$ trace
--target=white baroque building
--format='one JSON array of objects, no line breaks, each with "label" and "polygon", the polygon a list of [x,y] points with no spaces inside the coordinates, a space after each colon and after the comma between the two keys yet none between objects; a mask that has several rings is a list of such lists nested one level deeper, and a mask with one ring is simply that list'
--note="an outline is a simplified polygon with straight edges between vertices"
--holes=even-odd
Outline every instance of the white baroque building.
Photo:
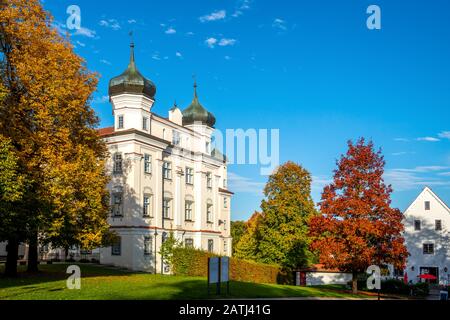
[{"label": "white baroque building", "polygon": [[111,156],[107,168],[112,176],[108,187],[111,193],[111,214],[109,220],[111,227],[121,239],[111,247],[100,248],[100,263],[125,267],[134,270],[153,272],[169,272],[168,267],[164,265],[159,253],[162,242],[171,233],[186,246],[191,246],[222,255],[231,255],[230,219],[231,192],[227,190],[227,168],[225,156],[215,150],[211,150],[211,137],[214,130],[215,117],[200,104],[194,83],[194,96],[191,104],[182,112],[175,104],[170,110],[167,119],[152,112],[152,107],[155,101],[156,86],[137,71],[134,58],[134,46],[132,43],[130,61],[127,69],[120,75],[110,80],[109,94],[113,109],[114,127],[100,129],[99,133],[106,143]]},{"label": "white baroque building", "polygon": [[411,204],[404,213],[404,235],[407,248],[410,255],[407,261],[406,271],[409,281],[415,283],[420,281],[419,274],[430,274],[434,275],[439,279],[431,282],[438,282],[441,284],[450,283],[450,274],[449,270],[450,266],[450,209],[430,188],[426,187]]},{"label": "white baroque building", "polygon": [[[184,245],[223,255],[231,256],[232,239],[230,235],[231,197],[233,193],[227,190],[227,166],[225,156],[216,150],[211,150],[211,139],[214,131],[215,117],[200,104],[194,83],[194,96],[191,104],[183,112],[175,105],[170,109],[167,119],[152,112],[156,91],[155,85],[138,71],[134,57],[134,44],[131,44],[131,53],[128,68],[120,75],[110,80],[109,93],[114,119],[114,126],[97,130],[107,145],[111,156],[106,168],[111,175],[111,180],[108,186],[111,197],[111,213],[109,219],[110,227],[119,235],[119,240],[111,247],[85,251],[75,248],[69,249],[69,257],[77,259],[99,258],[101,264],[108,264],[127,268],[133,270],[160,273],[170,273],[159,253],[162,242],[171,232]],[[63,249],[40,246],[39,251],[40,259],[60,259],[65,257]],[[0,243],[0,259],[6,257],[6,243]],[[26,258],[26,246],[21,246],[21,259]]]}]

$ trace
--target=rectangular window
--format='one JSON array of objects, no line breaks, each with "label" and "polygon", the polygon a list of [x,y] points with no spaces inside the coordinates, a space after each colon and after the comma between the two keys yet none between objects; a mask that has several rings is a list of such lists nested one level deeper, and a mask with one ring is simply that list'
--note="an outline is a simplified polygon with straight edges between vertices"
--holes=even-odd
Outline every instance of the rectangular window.
[{"label": "rectangular window", "polygon": [[434,254],[434,244],[433,244],[427,243],[429,244],[423,244],[423,254]]},{"label": "rectangular window", "polygon": [[223,188],[226,189],[227,187],[227,180],[225,179],[223,179]]},{"label": "rectangular window", "polygon": [[224,202],[224,208],[228,208],[228,198],[226,197],[223,198]]},{"label": "rectangular window", "polygon": [[186,238],[185,241],[185,247],[188,248],[192,248],[194,247],[194,243],[192,238]]},{"label": "rectangular window", "polygon": [[123,200],[122,193],[114,193],[112,196],[112,216],[115,217],[122,217],[123,215]]},{"label": "rectangular window", "polygon": [[438,231],[442,230],[442,221],[440,220],[435,220],[435,230]]},{"label": "rectangular window", "polygon": [[121,254],[121,237],[117,237],[119,238],[112,244],[111,251],[111,255],[118,256],[122,255]]},{"label": "rectangular window", "polygon": [[148,117],[143,117],[142,120],[142,128],[144,131],[148,131]]},{"label": "rectangular window", "polygon": [[414,223],[414,228],[416,231],[421,230],[421,221],[419,220],[415,220]]},{"label": "rectangular window", "polygon": [[152,170],[152,159],[151,155],[147,154],[144,154],[144,173],[150,174]]},{"label": "rectangular window", "polygon": [[151,195],[147,194],[144,194],[143,199],[143,217],[152,217],[151,202]]},{"label": "rectangular window", "polygon": [[207,142],[205,144],[205,153],[210,154],[211,153],[210,150],[210,144],[211,143]]},{"label": "rectangular window", "polygon": [[430,210],[430,201],[425,201],[425,210]]},{"label": "rectangular window", "polygon": [[171,168],[171,163],[169,162],[164,162],[163,167],[163,173],[164,179],[166,179],[170,180],[171,178],[171,173],[172,169]]},{"label": "rectangular window", "polygon": [[224,228],[224,230],[227,230],[227,220],[223,220]]},{"label": "rectangular window", "polygon": [[115,153],[113,157],[113,173],[116,174],[122,174],[123,168],[123,163],[122,154],[120,153]]},{"label": "rectangular window", "polygon": [[207,188],[212,188],[212,174],[211,172],[207,172],[206,176],[207,180]]},{"label": "rectangular window", "polygon": [[211,204],[207,204],[207,223],[212,223],[213,221],[213,215],[212,206]]},{"label": "rectangular window", "polygon": [[118,118],[118,129],[123,129],[124,127],[124,117],[123,115],[119,115]]},{"label": "rectangular window", "polygon": [[165,219],[170,219],[170,211],[171,199],[167,199],[166,197],[163,202],[163,215]]},{"label": "rectangular window", "polygon": [[209,239],[208,242],[208,252],[213,253],[214,249],[214,243],[213,239]]},{"label": "rectangular window", "polygon": [[188,184],[193,185],[194,181],[194,172],[192,168],[186,167],[186,184]]},{"label": "rectangular window", "polygon": [[145,237],[144,238],[144,255],[151,255],[152,253],[152,237],[148,236],[147,236]]},{"label": "rectangular window", "polygon": [[180,133],[178,131],[174,130],[173,131],[172,141],[173,145],[178,146],[180,145]]},{"label": "rectangular window", "polygon": [[223,242],[224,248],[224,253],[227,254],[228,250],[228,245],[227,240],[224,240],[224,244]]},{"label": "rectangular window", "polygon": [[191,201],[186,201],[185,204],[185,220],[188,221],[193,221],[193,202]]}]

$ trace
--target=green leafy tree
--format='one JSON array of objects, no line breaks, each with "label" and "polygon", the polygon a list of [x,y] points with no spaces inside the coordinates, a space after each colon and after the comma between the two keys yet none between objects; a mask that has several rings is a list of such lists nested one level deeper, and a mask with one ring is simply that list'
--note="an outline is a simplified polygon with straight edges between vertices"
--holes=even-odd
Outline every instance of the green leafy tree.
[{"label": "green leafy tree", "polygon": [[270,264],[278,264],[286,268],[295,268],[309,265],[315,257],[309,249],[308,226],[309,219],[317,214],[311,195],[311,174],[297,163],[287,162],[279,167],[269,178],[264,190],[265,197],[261,205],[262,213],[255,213],[248,222],[246,232],[242,237],[236,248],[236,256],[242,258]]},{"label": "green leafy tree", "polygon": [[241,236],[238,242],[234,246],[234,256],[241,259],[248,260],[258,261],[258,250],[259,236],[258,229],[260,221],[261,215],[259,212],[255,212],[247,222],[245,222],[245,232]]},{"label": "green leafy tree", "polygon": [[236,250],[236,246],[239,242],[243,234],[245,233],[246,229],[246,225],[245,221],[231,221],[231,236],[233,240],[232,247],[232,252],[233,256]]},{"label": "green leafy tree", "polygon": [[181,242],[182,241],[177,240],[174,235],[173,232],[170,232],[167,237],[163,242],[160,248],[159,254],[160,254],[164,263],[172,267],[173,265],[173,261],[174,251],[176,248],[180,248],[183,246]]}]

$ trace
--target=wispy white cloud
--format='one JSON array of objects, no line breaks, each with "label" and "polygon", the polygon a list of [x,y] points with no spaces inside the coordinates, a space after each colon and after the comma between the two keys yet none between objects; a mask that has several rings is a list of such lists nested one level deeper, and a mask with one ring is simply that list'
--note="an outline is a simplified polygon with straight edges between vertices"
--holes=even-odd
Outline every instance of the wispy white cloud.
[{"label": "wispy white cloud", "polygon": [[235,192],[261,194],[263,191],[265,184],[264,182],[258,182],[246,177],[241,176],[232,172],[228,172],[228,182],[230,189],[231,190]]},{"label": "wispy white cloud", "polygon": [[411,190],[427,186],[450,186],[450,180],[446,180],[447,174],[448,166],[437,166],[434,165],[430,166],[420,166],[413,168],[399,168],[386,170],[384,177],[385,181],[393,186],[394,191],[400,191]]},{"label": "wispy white cloud", "polygon": [[450,131],[442,131],[444,132],[440,132],[438,135],[439,138],[446,139],[450,140]]},{"label": "wispy white cloud", "polygon": [[111,62],[107,61],[109,60],[101,59],[100,62],[107,65],[111,65]]},{"label": "wispy white cloud", "polygon": [[100,20],[99,25],[104,27],[114,29],[112,30],[117,30],[121,29],[121,27],[119,23],[116,19],[109,19],[107,20]]},{"label": "wispy white cloud", "polygon": [[409,139],[405,138],[399,138],[401,137],[397,138],[394,138],[394,141],[401,142],[409,142]]},{"label": "wispy white cloud", "polygon": [[167,34],[175,34],[176,32],[176,31],[173,27],[169,27],[165,32]]},{"label": "wispy white cloud", "polygon": [[249,0],[238,0],[235,11],[230,15],[234,18],[236,18],[244,14],[244,10],[245,11],[250,9],[250,3],[253,1]]},{"label": "wispy white cloud", "polygon": [[85,47],[85,44],[79,41],[76,41],[76,45],[77,44],[82,47]]},{"label": "wispy white cloud", "polygon": [[206,45],[211,48],[215,48],[214,47],[218,41],[216,38],[212,37],[211,37],[207,39],[206,38],[205,43]]},{"label": "wispy white cloud", "polygon": [[223,57],[225,58],[223,59],[227,60],[231,60],[231,57],[227,55]]},{"label": "wispy white cloud", "polygon": [[199,20],[204,23],[204,22],[208,22],[213,21],[222,20],[226,18],[226,10],[218,10],[206,15],[200,17]]},{"label": "wispy white cloud", "polygon": [[218,45],[221,46],[232,46],[236,43],[236,39],[233,39],[223,38],[219,41]]},{"label": "wispy white cloud", "polygon": [[129,24],[133,24],[137,22],[135,19],[130,19],[127,21]]},{"label": "wispy white cloud", "polygon": [[420,137],[415,140],[420,141],[433,142],[437,142],[441,140],[440,139],[433,137],[427,136],[425,137]]},{"label": "wispy white cloud", "polygon": [[96,33],[94,30],[84,27],[82,27],[78,29],[72,34],[75,36],[82,36],[90,38],[96,38]]},{"label": "wispy white cloud", "polygon": [[108,102],[109,100],[109,96],[107,95],[103,95],[105,96],[97,97],[93,100],[94,105],[95,104],[103,104]]},{"label": "wispy white cloud", "polygon": [[176,52],[175,55],[175,56],[179,58],[183,58],[183,56],[180,52]]},{"label": "wispy white cloud", "polygon": [[227,38],[223,38],[219,40],[213,37],[211,37],[207,39],[206,38],[205,43],[209,48],[213,48],[217,45],[224,47],[227,46],[232,46],[238,41],[235,39]]},{"label": "wispy white cloud", "polygon": [[287,26],[286,21],[280,18],[276,18],[272,23],[272,27],[278,29],[283,30],[283,31],[287,30]]}]

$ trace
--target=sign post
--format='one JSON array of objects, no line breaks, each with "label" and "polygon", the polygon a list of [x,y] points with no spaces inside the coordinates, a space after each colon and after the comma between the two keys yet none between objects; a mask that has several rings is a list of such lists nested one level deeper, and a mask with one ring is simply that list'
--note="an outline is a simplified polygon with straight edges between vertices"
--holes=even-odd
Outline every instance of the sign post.
[{"label": "sign post", "polygon": [[226,282],[227,286],[227,294],[229,294],[229,261],[230,261],[229,257],[223,257],[222,256],[220,266],[221,264],[220,277],[220,282]]},{"label": "sign post", "polygon": [[216,294],[220,296],[221,290],[221,286],[224,281],[227,285],[227,294],[229,294],[229,275],[230,261],[229,257],[209,257],[208,260],[208,295],[210,295],[210,285],[216,284]]},{"label": "sign post", "polygon": [[220,258],[216,257],[211,257],[209,258],[208,259],[208,296],[210,293],[210,285],[212,284],[216,284],[217,286],[217,290],[220,291],[220,274],[219,276],[220,268]]}]

